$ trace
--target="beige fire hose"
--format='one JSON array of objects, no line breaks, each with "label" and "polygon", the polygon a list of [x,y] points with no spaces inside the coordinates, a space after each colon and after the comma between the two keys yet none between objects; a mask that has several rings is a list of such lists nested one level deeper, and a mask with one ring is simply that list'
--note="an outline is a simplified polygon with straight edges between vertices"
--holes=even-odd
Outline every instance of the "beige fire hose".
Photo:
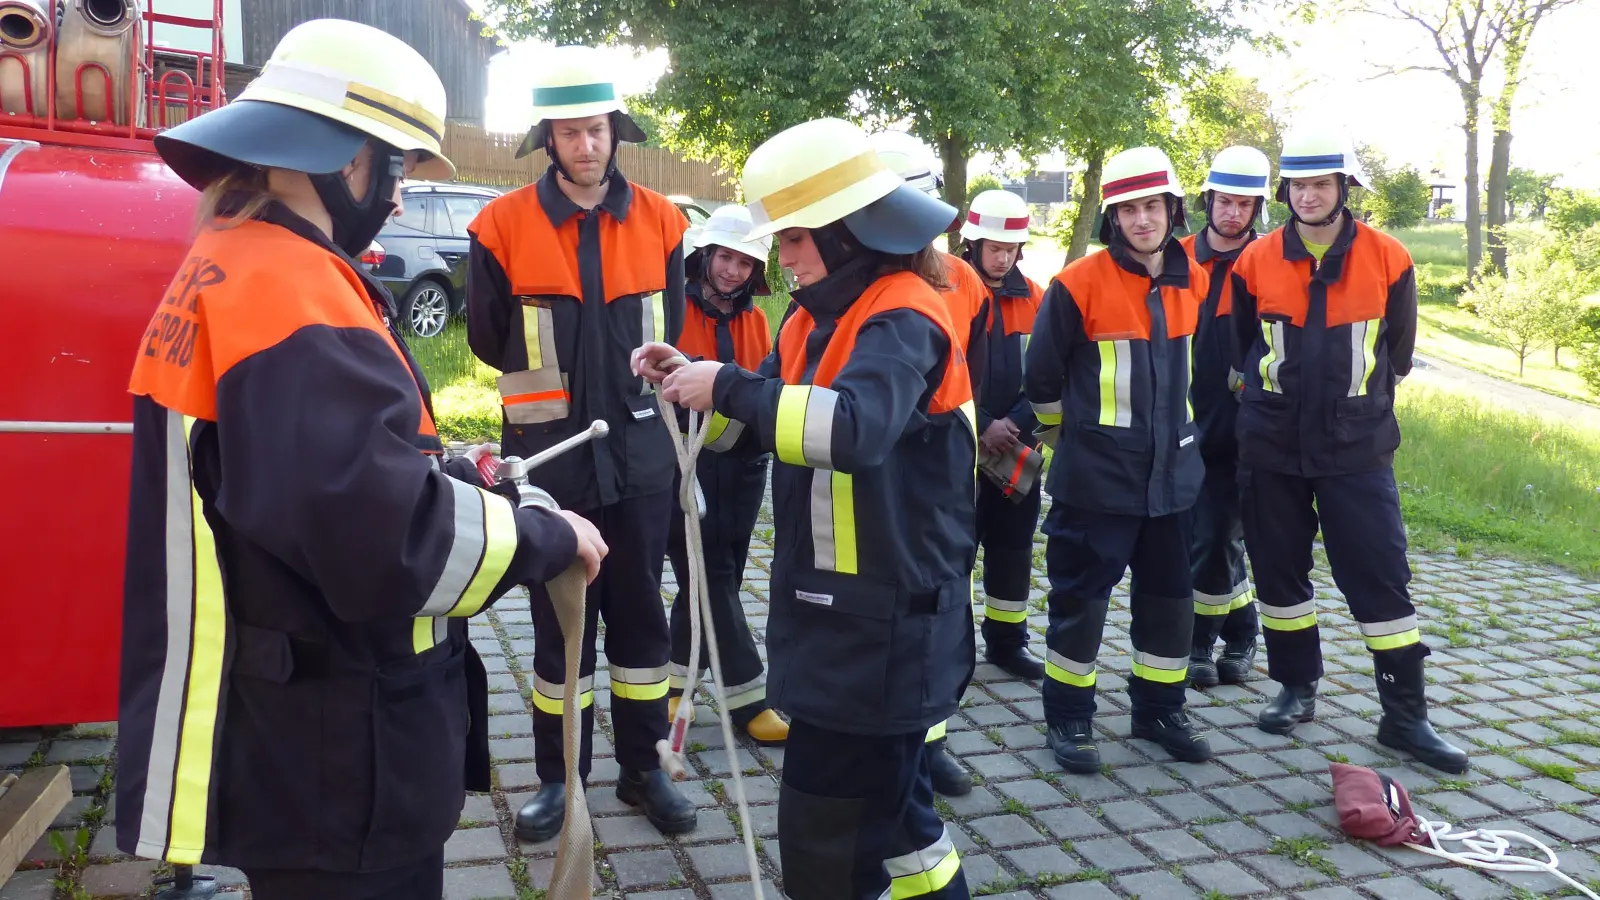
[{"label": "beige fire hose", "polygon": [[[706,427],[691,413],[691,436],[686,444],[672,407],[657,390],[658,407],[672,437],[683,481],[678,502],[685,513],[685,537],[690,566],[691,661],[687,684],[668,740],[658,741],[656,748],[662,767],[674,781],[685,781],[689,772],[682,755],[689,711],[696,686],[702,614],[706,623],[714,690],[719,707],[721,725],[741,821],[747,861],[756,900],[764,900],[752,826],[725,697],[714,625],[705,588],[706,577],[695,488],[695,460],[704,442]],[[563,637],[566,663],[563,692],[563,748],[566,770],[565,820],[557,843],[557,854],[547,900],[593,900],[594,834],[579,770],[582,735],[580,669],[586,620],[586,572],[580,561],[545,585]],[[561,453],[610,432],[604,421],[596,420],[590,428],[525,461],[511,456],[500,462],[499,479],[516,483],[522,505],[558,509],[549,494],[527,483],[527,471]]]}]

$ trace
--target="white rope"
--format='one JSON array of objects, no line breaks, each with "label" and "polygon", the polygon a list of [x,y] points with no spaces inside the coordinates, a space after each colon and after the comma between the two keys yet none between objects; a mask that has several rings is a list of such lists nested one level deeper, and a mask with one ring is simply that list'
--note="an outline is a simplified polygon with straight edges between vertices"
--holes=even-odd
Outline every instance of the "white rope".
[{"label": "white rope", "polygon": [[[1553,875],[1592,900],[1600,900],[1600,895],[1559,870],[1559,861],[1555,853],[1546,845],[1533,837],[1517,832],[1505,830],[1477,829],[1454,834],[1452,824],[1431,821],[1419,816],[1417,827],[1429,841],[1430,845],[1408,842],[1407,846],[1418,851],[1466,866],[1501,872],[1541,872]],[[1542,851],[1547,860],[1542,861],[1526,857],[1506,855],[1515,840],[1523,841]],[[1444,849],[1443,842],[1460,842],[1465,851],[1451,851]]]},{"label": "white rope", "polygon": [[[703,621],[712,677],[713,693],[718,706],[719,719],[733,784],[733,794],[740,817],[746,859],[755,900],[764,900],[761,869],[755,848],[752,822],[742,778],[726,695],[714,620],[708,591],[696,491],[696,460],[704,444],[711,417],[690,410],[688,438],[679,430],[674,406],[665,399],[658,384],[655,389],[659,410],[672,436],[681,476],[679,503],[684,515],[686,554],[689,560],[689,585],[691,637],[690,659],[683,692],[669,734],[670,740],[656,743],[662,767],[676,782],[687,778],[687,768],[683,756],[685,737],[699,678],[699,652]],[[688,362],[680,357],[677,366]]]}]

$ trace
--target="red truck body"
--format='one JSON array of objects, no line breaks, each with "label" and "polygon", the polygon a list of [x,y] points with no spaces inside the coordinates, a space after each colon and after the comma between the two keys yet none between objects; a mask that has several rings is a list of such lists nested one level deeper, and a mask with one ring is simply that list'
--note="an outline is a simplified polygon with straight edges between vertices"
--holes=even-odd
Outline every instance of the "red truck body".
[{"label": "red truck body", "polygon": [[[0,354],[0,580],[0,728],[113,720],[116,716],[131,444],[128,381],[141,336],[192,239],[198,194],[162,164],[149,140],[155,131],[133,125],[57,120],[53,92],[44,116],[0,115],[0,245],[6,272],[0,280],[0,321],[9,322],[9,340]],[[221,3],[216,1],[213,20],[178,19],[154,13],[148,0],[143,11],[144,49],[130,62],[152,73],[132,103],[146,103],[148,112],[171,107],[174,78],[157,79],[148,38],[157,22],[215,29],[214,56],[194,53],[199,84],[180,91],[190,116],[221,102]]]}]

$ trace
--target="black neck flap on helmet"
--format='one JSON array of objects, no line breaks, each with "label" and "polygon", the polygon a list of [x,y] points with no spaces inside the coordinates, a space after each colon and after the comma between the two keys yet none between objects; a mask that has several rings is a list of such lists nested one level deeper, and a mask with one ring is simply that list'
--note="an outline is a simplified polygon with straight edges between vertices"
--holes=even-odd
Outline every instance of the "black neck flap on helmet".
[{"label": "black neck flap on helmet", "polygon": [[[1116,243],[1134,252],[1142,252],[1135,249],[1122,232],[1117,219],[1116,211],[1119,204],[1115,204],[1101,214],[1102,221],[1099,236],[1102,244],[1109,246]],[[1181,199],[1171,194],[1163,194],[1168,215],[1168,226],[1158,247],[1152,252],[1158,253],[1164,250],[1177,229],[1186,225],[1186,218],[1183,204]]]},{"label": "black neck flap on helmet", "polygon": [[1242,237],[1255,228],[1259,221],[1266,203],[1265,197],[1254,197],[1254,208],[1252,214],[1243,227],[1233,234],[1229,234],[1216,227],[1216,221],[1213,210],[1216,194],[1215,190],[1205,192],[1203,196],[1207,218],[1206,228],[1226,240],[1235,240]]},{"label": "black neck flap on helmet", "polygon": [[[1311,228],[1318,228],[1332,224],[1339,219],[1348,204],[1349,194],[1349,177],[1343,173],[1333,173],[1337,181],[1339,192],[1338,200],[1326,218],[1317,222],[1308,221],[1301,217],[1295,209],[1293,202],[1288,202],[1291,218]],[[1287,200],[1290,183],[1290,178],[1282,178],[1283,198]]]},{"label": "black neck flap on helmet", "polygon": [[355,197],[345,176],[340,172],[308,175],[332,221],[332,241],[352,257],[358,257],[365,252],[397,208],[393,198],[397,187],[404,174],[404,154],[390,145],[373,140],[368,142],[372,155],[365,192],[359,202]]}]

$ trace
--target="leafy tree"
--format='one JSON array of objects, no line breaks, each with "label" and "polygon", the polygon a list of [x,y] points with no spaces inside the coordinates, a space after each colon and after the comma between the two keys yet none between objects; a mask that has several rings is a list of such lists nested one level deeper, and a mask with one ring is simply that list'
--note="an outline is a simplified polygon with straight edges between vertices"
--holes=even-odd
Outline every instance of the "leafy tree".
[{"label": "leafy tree", "polygon": [[[1509,167],[1511,110],[1528,44],[1539,21],[1548,13],[1577,0],[1349,0],[1356,10],[1422,29],[1439,56],[1435,64],[1413,64],[1385,67],[1386,74],[1425,70],[1445,75],[1456,85],[1462,101],[1466,178],[1466,218],[1469,279],[1475,276],[1482,262],[1484,223],[1478,139],[1485,92],[1484,75],[1498,55],[1506,78],[1493,103],[1494,149],[1492,155],[1488,213],[1491,228],[1503,225],[1505,185]],[[1504,270],[1504,252],[1499,237],[1491,237],[1496,269]]]},{"label": "leafy tree", "polygon": [[1373,190],[1369,192],[1369,207],[1378,225],[1387,228],[1410,228],[1421,222],[1425,216],[1431,199],[1431,189],[1414,167],[1406,166],[1395,172],[1387,173],[1380,179],[1374,179]]},{"label": "leafy tree", "polygon": [[1236,145],[1251,146],[1264,152],[1274,165],[1281,154],[1283,125],[1272,110],[1271,101],[1256,79],[1244,76],[1231,69],[1222,69],[1191,85],[1183,97],[1183,123],[1176,128],[1168,147],[1181,181],[1188,190],[1197,197],[1209,171],[1211,160],[1223,148]]},{"label": "leafy tree", "polygon": [[1553,189],[1550,194],[1545,224],[1561,236],[1571,237],[1600,222],[1600,191],[1573,189]]},{"label": "leafy tree", "polygon": [[985,191],[1003,189],[1003,185],[1000,179],[989,173],[983,173],[971,179],[967,188],[968,203],[970,199]]},{"label": "leafy tree", "polygon": [[1510,273],[1491,272],[1483,276],[1463,298],[1463,305],[1471,304],[1496,339],[1519,357],[1519,378],[1524,372],[1526,358],[1539,347],[1553,346],[1559,366],[1559,349],[1580,343],[1585,305],[1583,298],[1595,283],[1593,273],[1580,271],[1569,251],[1557,237],[1536,235],[1511,236]]},{"label": "leafy tree", "polygon": [[1540,218],[1544,216],[1554,182],[1557,176],[1541,174],[1525,168],[1514,167],[1509,170],[1506,189],[1507,221],[1514,220],[1519,214],[1524,218]]}]

